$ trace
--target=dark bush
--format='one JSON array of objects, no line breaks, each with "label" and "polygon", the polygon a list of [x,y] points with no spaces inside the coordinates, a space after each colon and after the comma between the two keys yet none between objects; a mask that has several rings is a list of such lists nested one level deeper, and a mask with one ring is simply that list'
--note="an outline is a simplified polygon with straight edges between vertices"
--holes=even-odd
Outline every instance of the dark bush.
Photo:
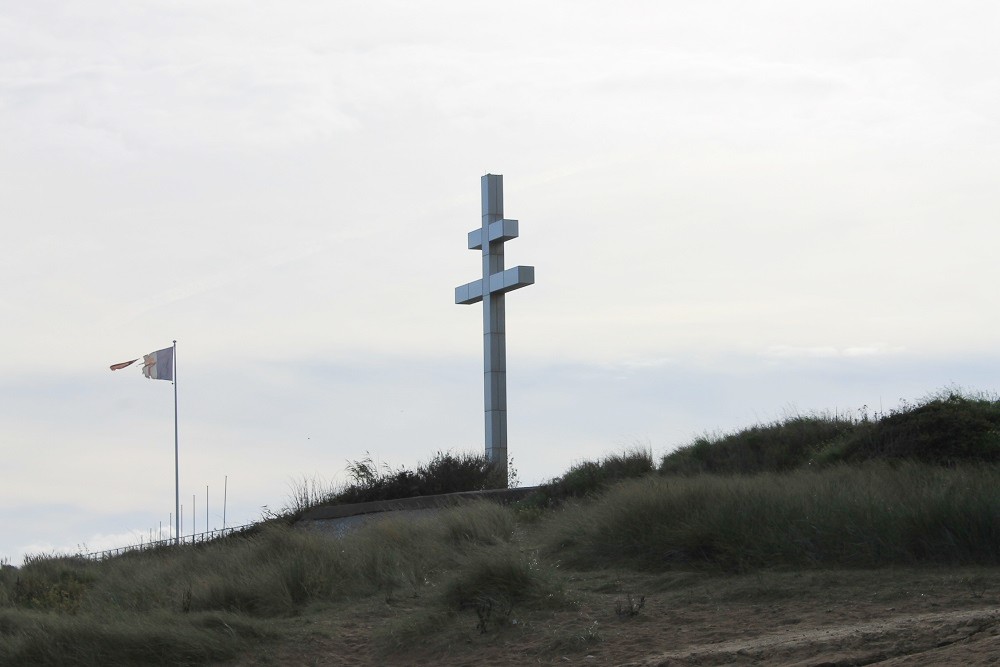
[{"label": "dark bush", "polygon": [[394,470],[384,465],[380,468],[369,458],[349,464],[348,470],[354,481],[331,497],[328,502],[339,504],[355,503],[489,489],[503,486],[499,479],[500,473],[495,464],[487,460],[485,456],[467,453],[456,454],[439,452],[428,463],[419,465],[415,472],[402,469]]},{"label": "dark bush", "polygon": [[905,403],[889,414],[871,420],[864,411],[859,419],[824,416],[796,417],[771,424],[754,426],[735,433],[713,438],[703,437],[663,457],[658,470],[665,474],[751,474],[763,472],[783,472],[808,466],[883,460],[911,460],[951,466],[964,462],[1000,462],[1000,400],[950,391],[914,404]]},{"label": "dark bush", "polygon": [[467,453],[455,454],[438,452],[431,461],[418,467],[417,475],[421,481],[421,495],[427,495],[498,488],[502,486],[496,466],[481,455]]},{"label": "dark bush", "polygon": [[653,471],[654,467],[651,452],[645,449],[636,448],[619,454],[612,454],[597,462],[587,461],[574,465],[565,474],[546,483],[528,500],[527,504],[535,503],[543,505],[555,503],[568,498],[583,497],[606,490],[612,484],[619,481],[643,476]]},{"label": "dark bush", "polygon": [[824,460],[855,462],[882,459],[898,460],[903,459],[952,466],[962,462],[1000,462],[1000,401],[977,397],[969,397],[953,392],[945,396],[935,398],[915,406],[907,406],[877,421],[863,421],[854,429],[829,445],[821,455]]}]

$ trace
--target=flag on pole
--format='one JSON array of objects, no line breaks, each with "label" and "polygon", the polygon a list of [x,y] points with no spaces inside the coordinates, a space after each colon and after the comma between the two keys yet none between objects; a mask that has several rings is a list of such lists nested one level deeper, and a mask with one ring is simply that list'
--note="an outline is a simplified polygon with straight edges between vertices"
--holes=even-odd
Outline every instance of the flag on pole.
[{"label": "flag on pole", "polygon": [[173,380],[173,348],[169,347],[144,355],[144,363],[142,371],[145,377],[150,379]]},{"label": "flag on pole", "polygon": [[[174,403],[175,487],[175,544],[180,544],[179,460],[177,400],[177,383],[174,378],[175,374],[174,363],[175,359],[176,339],[173,346],[152,352],[143,356],[142,374],[147,378],[173,381]],[[135,363],[138,359],[110,365],[112,371],[125,368]]]}]

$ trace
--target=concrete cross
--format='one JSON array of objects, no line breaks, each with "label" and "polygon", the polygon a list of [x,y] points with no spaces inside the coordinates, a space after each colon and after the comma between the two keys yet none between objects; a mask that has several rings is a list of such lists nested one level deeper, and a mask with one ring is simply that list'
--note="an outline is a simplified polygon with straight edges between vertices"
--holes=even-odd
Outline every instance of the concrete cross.
[{"label": "concrete cross", "polygon": [[534,266],[518,266],[504,271],[504,242],[518,237],[518,220],[503,219],[503,196],[502,175],[487,174],[481,178],[482,200],[482,226],[468,233],[468,249],[482,250],[482,278],[455,288],[455,304],[472,304],[483,301],[484,351],[485,444],[487,459],[496,464],[506,487],[508,458],[507,453],[506,361],[505,338],[505,293],[534,283]]}]

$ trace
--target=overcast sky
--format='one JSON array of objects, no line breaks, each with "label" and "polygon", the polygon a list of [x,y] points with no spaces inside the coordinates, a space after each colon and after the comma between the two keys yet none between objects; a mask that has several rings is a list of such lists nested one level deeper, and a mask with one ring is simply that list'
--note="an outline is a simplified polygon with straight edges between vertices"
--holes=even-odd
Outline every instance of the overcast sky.
[{"label": "overcast sky", "polygon": [[454,287],[480,277],[480,257],[466,247],[466,233],[480,225],[479,178],[503,173],[506,217],[520,219],[520,237],[506,246],[507,263],[536,266],[536,284],[506,297],[510,452],[522,484],[544,482],[579,461],[641,443],[659,456],[697,436],[816,410],[887,409],[950,385],[993,392],[998,377],[1000,156],[1000,12],[994,2],[865,1],[673,2],[265,1],[0,1],[0,557],[127,544],[167,523],[174,504],[173,397],[170,382],[145,380],[135,367],[112,373],[107,367],[177,342],[182,503],[197,495],[197,529],[205,529],[204,487],[209,486],[209,523],[221,527],[223,480],[228,476],[227,522],[244,523],[285,504],[293,478],[342,479],[346,462],[366,457],[409,467],[441,450],[482,451],[482,307],[454,305]]}]

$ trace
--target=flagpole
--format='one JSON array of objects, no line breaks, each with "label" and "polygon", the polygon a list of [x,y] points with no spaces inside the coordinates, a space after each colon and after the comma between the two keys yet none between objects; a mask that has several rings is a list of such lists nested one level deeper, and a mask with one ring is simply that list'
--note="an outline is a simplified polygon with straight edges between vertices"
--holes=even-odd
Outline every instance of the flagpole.
[{"label": "flagpole", "polygon": [[175,544],[180,544],[180,514],[179,491],[179,458],[178,437],[177,396],[176,357],[176,339],[173,344],[172,360],[173,366],[172,373],[174,392],[174,409],[175,417],[174,421],[175,431],[175,497],[176,521]]}]

